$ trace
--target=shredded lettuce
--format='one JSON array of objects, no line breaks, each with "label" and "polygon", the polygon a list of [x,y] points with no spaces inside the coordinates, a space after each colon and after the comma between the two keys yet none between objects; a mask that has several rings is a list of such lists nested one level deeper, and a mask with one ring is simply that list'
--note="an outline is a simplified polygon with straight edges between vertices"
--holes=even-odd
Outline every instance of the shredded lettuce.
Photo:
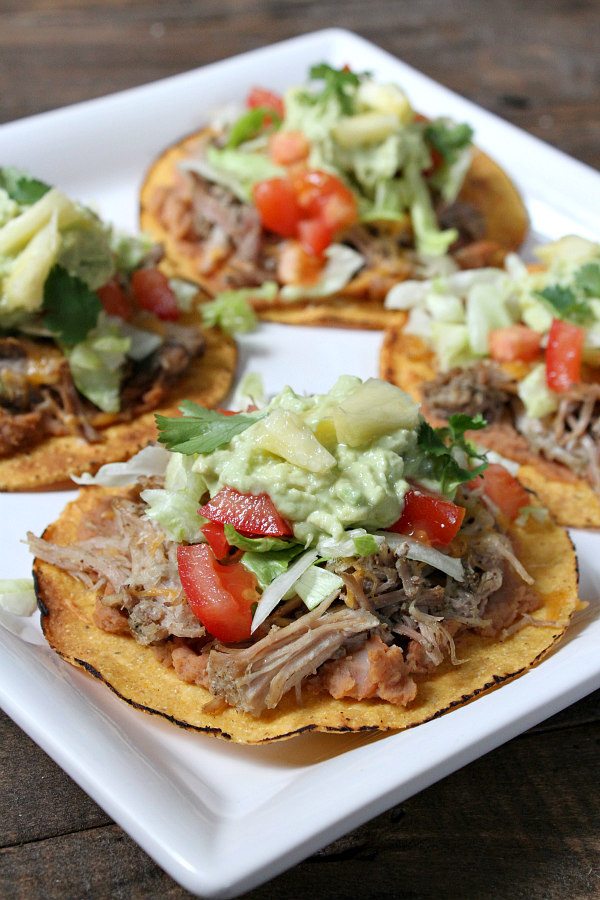
[{"label": "shredded lettuce", "polygon": [[119,487],[132,484],[144,477],[163,476],[170,460],[174,455],[162,447],[155,445],[149,445],[125,462],[112,463],[106,464],[99,469],[95,476],[85,472],[81,476],[71,475],[71,479],[78,485],[98,485],[106,487]]},{"label": "shredded lettuce", "polygon": [[294,586],[297,580],[314,562],[318,555],[316,550],[308,550],[285,571],[274,579],[265,589],[258,603],[252,620],[251,633],[255,631],[275,608],[290,588]]},{"label": "shredded lettuce", "polygon": [[15,615],[24,617],[32,615],[37,610],[37,602],[35,593],[34,584],[32,579],[0,579],[0,609]]},{"label": "shredded lettuce", "polygon": [[405,170],[411,196],[410,209],[416,244],[418,251],[426,255],[433,256],[444,255],[458,237],[457,229],[440,230],[435,215],[429,190],[425,181],[417,165],[411,160]]},{"label": "shredded lettuce", "polygon": [[365,261],[363,256],[351,248],[341,244],[331,244],[325,252],[327,262],[317,282],[307,286],[287,284],[280,290],[280,298],[285,301],[292,301],[329,296],[342,290],[358,270],[363,266]]},{"label": "shredded lettuce", "polygon": [[131,273],[142,265],[157,246],[150,235],[144,233],[134,236],[129,235],[113,229],[110,236],[110,246],[113,254],[116,270],[120,272]]},{"label": "shredded lettuce", "polygon": [[345,532],[340,539],[327,536],[320,537],[317,544],[319,556],[325,559],[347,558],[356,556],[369,555],[377,551],[383,541],[362,528],[357,528]]},{"label": "shredded lettuce", "polygon": [[[233,525],[227,524],[224,527],[225,537],[230,545],[239,549],[259,553],[265,553],[273,551],[286,550],[290,549],[290,541],[271,537],[250,538],[241,534],[235,529]],[[301,549],[301,545],[297,546]]]},{"label": "shredded lettuce", "polygon": [[193,310],[195,300],[198,296],[198,286],[192,282],[183,279],[173,278],[168,280],[170,288],[174,292],[179,309],[183,312],[189,312]]},{"label": "shredded lettuce", "polygon": [[202,540],[201,527],[207,520],[198,514],[198,507],[199,499],[183,491],[168,491],[161,489],[146,489],[139,495],[148,507],[145,513],[148,518],[157,522],[165,532],[168,538],[179,543],[183,542],[192,543]]},{"label": "shredded lettuce", "polygon": [[120,408],[120,387],[122,375],[122,369],[131,345],[131,338],[124,335],[120,328],[101,315],[95,328],[90,331],[84,341],[77,343],[71,350],[65,350],[74,382],[78,390],[100,409],[106,412],[118,412]]},{"label": "shredded lettuce", "polygon": [[303,601],[309,610],[313,609],[326,599],[341,589],[344,581],[337,575],[328,570],[313,564],[300,576],[293,586],[293,590]]},{"label": "shredded lettuce", "polygon": [[288,544],[287,549],[264,552],[246,551],[241,560],[241,564],[255,575],[261,588],[264,589],[278,577],[287,571],[291,561],[297,557],[303,550],[303,546],[299,544]]},{"label": "shredded lettuce", "polygon": [[253,297],[257,298],[263,296],[268,300],[277,294],[277,285],[273,282],[267,282],[260,288],[255,290],[249,289],[230,290],[219,293],[214,300],[204,303],[200,307],[204,323],[210,327],[220,327],[229,334],[245,333],[255,330],[257,323],[257,317],[249,301]]}]

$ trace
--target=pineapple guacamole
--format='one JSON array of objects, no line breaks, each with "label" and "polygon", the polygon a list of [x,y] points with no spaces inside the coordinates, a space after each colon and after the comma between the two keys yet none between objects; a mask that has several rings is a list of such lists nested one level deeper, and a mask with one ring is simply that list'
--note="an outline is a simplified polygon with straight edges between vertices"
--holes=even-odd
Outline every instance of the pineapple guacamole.
[{"label": "pineapple guacamole", "polygon": [[346,375],[340,377],[330,391],[323,395],[301,396],[288,387],[274,397],[264,411],[266,415],[242,433],[235,436],[225,448],[197,457],[192,469],[203,476],[211,496],[226,485],[246,494],[268,493],[278,511],[292,523],[295,537],[302,542],[312,541],[322,533],[338,537],[349,527],[383,528],[399,519],[407,487],[403,454],[415,450],[418,407],[407,395],[390,384],[374,379],[362,383],[358,377]]}]

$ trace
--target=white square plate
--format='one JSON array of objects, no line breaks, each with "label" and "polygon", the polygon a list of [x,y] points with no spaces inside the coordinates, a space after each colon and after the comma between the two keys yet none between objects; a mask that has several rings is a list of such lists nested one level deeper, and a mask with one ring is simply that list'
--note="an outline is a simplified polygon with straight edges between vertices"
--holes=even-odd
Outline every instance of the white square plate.
[{"label": "white square plate", "polygon": [[[0,702],[9,715],[67,771],[167,872],[190,891],[206,896],[230,896],[251,889],[341,835],[585,695],[600,684],[600,607],[597,600],[553,655],[522,678],[462,709],[404,733],[383,737],[313,735],[266,747],[246,748],[182,731],[127,707],[100,684],[64,663],[45,646],[36,622],[2,616],[6,628],[0,630]],[[423,114],[446,114],[475,126],[477,143],[499,160],[515,178],[526,199],[537,237],[548,240],[571,231],[596,238],[599,232],[600,178],[593,171],[446,90],[358,36],[328,29],[130,91],[0,127],[0,161],[24,168],[88,202],[95,203],[103,215],[123,227],[136,229],[138,188],[145,169],[164,146],[203,124],[203,111],[243,97],[250,85],[259,84],[279,90],[304,79],[309,64],[323,60],[373,71],[378,78],[401,83]],[[243,340],[241,369],[261,370],[268,392],[278,390],[288,381],[298,390],[326,390],[340,373],[350,370],[364,378],[376,374],[380,334],[265,326]],[[28,528],[40,533],[70,498],[70,492],[2,495],[0,521],[1,577],[28,576],[30,558],[20,540]],[[599,536],[581,532],[574,535],[580,555],[583,597],[600,597]]]}]

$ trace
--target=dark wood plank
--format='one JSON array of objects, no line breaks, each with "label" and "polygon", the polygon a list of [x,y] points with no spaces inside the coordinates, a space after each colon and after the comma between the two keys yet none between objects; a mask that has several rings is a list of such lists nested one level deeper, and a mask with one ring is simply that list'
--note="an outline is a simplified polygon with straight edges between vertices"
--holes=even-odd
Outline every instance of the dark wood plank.
[{"label": "dark wood plank", "polygon": [[[296,897],[314,893],[332,898],[357,897],[453,897],[536,898],[596,897],[600,888],[600,799],[597,779],[591,778],[597,764],[600,730],[596,723],[554,730],[542,736],[531,732],[513,741],[337,841],[298,866],[248,895],[253,900]],[[40,825],[47,818],[50,836],[42,837],[43,827],[30,838],[0,851],[0,896],[8,898],[125,897],[160,896],[177,898],[189,896],[165,875],[114,825],[85,826],[56,835],[51,803],[73,802],[80,810],[92,802],[63,791],[67,778],[48,761],[49,783],[41,782],[38,801]],[[31,745],[28,768],[39,770],[40,750]],[[594,708],[597,698],[577,704]]]}]

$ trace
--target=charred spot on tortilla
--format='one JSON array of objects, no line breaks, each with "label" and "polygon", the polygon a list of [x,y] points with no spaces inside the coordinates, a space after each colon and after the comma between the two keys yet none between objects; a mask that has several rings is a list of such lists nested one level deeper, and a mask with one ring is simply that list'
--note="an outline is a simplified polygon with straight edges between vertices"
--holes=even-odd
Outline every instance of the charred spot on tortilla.
[{"label": "charred spot on tortilla", "polygon": [[[182,680],[173,668],[162,661],[160,645],[155,652],[126,633],[112,633],[99,627],[94,616],[99,593],[56,564],[72,545],[77,545],[93,520],[97,522],[109,499],[115,512],[102,520],[107,542],[122,504],[136,504],[131,491],[95,488],[85,489],[44,533],[45,540],[56,549],[45,551],[36,538],[32,543],[38,596],[45,611],[42,620],[44,633],[51,646],[68,662],[97,674],[114,692],[136,708],[156,714],[183,727],[214,734],[237,742],[260,743],[283,739],[308,731],[380,731],[404,729],[435,718],[522,674],[542,659],[561,637],[578,605],[576,559],[568,534],[550,522],[511,526],[509,533],[520,562],[533,577],[536,600],[535,623],[511,630],[502,640],[466,628],[456,638],[457,665],[447,660],[434,670],[413,675],[418,685],[417,698],[403,707],[377,698],[358,700],[347,697],[338,699],[322,691],[303,690],[300,706],[291,690],[275,707],[255,716],[230,706],[206,707],[215,697],[199,683]],[[197,659],[193,638],[180,638],[170,647],[181,647],[185,658]],[[127,514],[134,516],[127,528],[134,528],[135,510],[131,505]],[[511,597],[510,577],[503,596]]]},{"label": "charred spot on tortilla", "polygon": [[[383,221],[354,224],[338,237],[342,244],[363,256],[363,265],[342,288],[327,296],[316,297],[298,290],[291,299],[284,292],[265,300],[260,294],[260,285],[277,280],[278,259],[286,242],[262,228],[254,207],[236,197],[225,185],[212,183],[198,173],[180,166],[215,136],[208,127],[186,137],[164,151],[150,167],[143,182],[140,203],[140,226],[165,246],[165,271],[198,284],[211,296],[236,288],[257,288],[257,297],[251,300],[260,317],[290,324],[321,324],[317,309],[322,304],[329,309],[323,316],[325,323],[351,327],[373,327],[368,316],[361,318],[354,305],[369,301],[381,305],[390,288],[400,281],[420,276],[411,229],[399,229],[398,224]],[[471,163],[456,201],[449,205],[440,202],[436,211],[440,223],[447,228],[455,228],[460,236],[450,250],[460,269],[502,264],[505,254],[520,247],[528,228],[528,217],[520,194],[504,170],[478,148],[473,148]],[[303,317],[295,309],[309,305],[314,312]],[[339,297],[348,302],[347,314],[343,303],[337,303]]]}]

